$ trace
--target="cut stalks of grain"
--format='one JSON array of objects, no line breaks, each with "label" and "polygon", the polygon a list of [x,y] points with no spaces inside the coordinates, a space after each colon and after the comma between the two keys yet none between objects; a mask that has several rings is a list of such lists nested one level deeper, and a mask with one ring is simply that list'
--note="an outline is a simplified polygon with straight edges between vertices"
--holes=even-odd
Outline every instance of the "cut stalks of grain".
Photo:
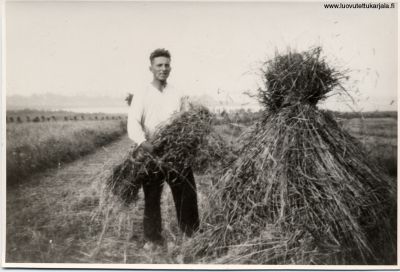
[{"label": "cut stalks of grain", "polygon": [[306,52],[278,55],[268,63],[265,70],[266,88],[258,92],[266,109],[263,118],[242,141],[240,156],[222,176],[211,190],[209,209],[205,211],[201,226],[202,232],[197,234],[183,246],[182,252],[187,256],[196,256],[197,262],[280,264],[396,264],[396,186],[377,166],[370,162],[362,146],[357,140],[341,129],[331,115],[317,108],[316,103],[340,85],[341,74],[329,67],[321,57],[321,50],[317,48]]},{"label": "cut stalks of grain", "polygon": [[171,118],[167,124],[159,127],[154,134],[154,137],[150,140],[154,147],[153,154],[144,153],[141,149],[136,147],[118,164],[114,168],[111,174],[106,181],[106,192],[110,195],[116,196],[120,201],[126,205],[133,203],[137,198],[138,191],[141,187],[143,181],[146,177],[148,171],[160,171],[165,174],[171,171],[178,173],[182,173],[188,168],[193,166],[196,156],[206,137],[210,133],[211,123],[211,114],[205,107],[197,106],[191,106],[190,110],[176,114]]}]

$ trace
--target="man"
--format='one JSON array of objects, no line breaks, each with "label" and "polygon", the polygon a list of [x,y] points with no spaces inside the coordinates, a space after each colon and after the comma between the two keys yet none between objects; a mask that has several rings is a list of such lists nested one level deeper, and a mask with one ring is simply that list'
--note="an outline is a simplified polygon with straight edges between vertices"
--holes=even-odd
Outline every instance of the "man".
[{"label": "man", "polygon": [[[138,148],[145,152],[152,154],[154,149],[151,140],[156,127],[165,124],[173,113],[186,109],[187,99],[176,89],[167,82],[171,69],[170,63],[171,59],[170,53],[164,49],[158,49],[150,54],[150,70],[153,75],[153,81],[144,87],[144,92],[135,96],[130,106],[128,117],[128,134],[131,139],[138,144]],[[175,205],[179,225],[181,229],[187,236],[191,236],[193,232],[197,230],[199,223],[196,188],[192,170],[187,168],[180,176],[175,173],[162,173],[156,170],[154,165],[154,171],[149,171],[141,177],[143,186],[145,201],[144,219],[143,223],[145,240],[153,244],[163,244],[161,221],[160,201],[164,180],[168,183],[171,188]]]}]

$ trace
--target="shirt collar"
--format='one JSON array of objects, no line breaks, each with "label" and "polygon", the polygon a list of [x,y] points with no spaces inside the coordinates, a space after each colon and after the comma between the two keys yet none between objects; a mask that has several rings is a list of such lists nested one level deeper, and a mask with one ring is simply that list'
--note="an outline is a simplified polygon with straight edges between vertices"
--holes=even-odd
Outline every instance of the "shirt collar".
[{"label": "shirt collar", "polygon": [[163,89],[162,91],[158,90],[151,82],[149,84],[152,89],[159,94],[164,94],[166,90],[170,89],[171,84],[167,82],[167,83]]}]

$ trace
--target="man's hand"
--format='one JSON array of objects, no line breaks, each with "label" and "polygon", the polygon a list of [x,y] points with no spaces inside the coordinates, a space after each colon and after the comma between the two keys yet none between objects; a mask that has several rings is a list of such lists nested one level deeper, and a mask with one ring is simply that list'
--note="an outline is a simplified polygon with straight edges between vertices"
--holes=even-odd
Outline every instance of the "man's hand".
[{"label": "man's hand", "polygon": [[149,142],[147,141],[145,141],[141,143],[140,147],[145,151],[151,154],[152,154],[154,150],[154,146]]},{"label": "man's hand", "polygon": [[133,98],[133,94],[132,93],[128,93],[127,98],[126,96],[125,100],[130,107]]}]

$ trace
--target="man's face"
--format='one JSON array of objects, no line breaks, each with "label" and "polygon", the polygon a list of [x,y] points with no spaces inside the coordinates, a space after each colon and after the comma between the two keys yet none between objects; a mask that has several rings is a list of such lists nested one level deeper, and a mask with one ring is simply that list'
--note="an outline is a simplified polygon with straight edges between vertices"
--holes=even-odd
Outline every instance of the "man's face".
[{"label": "man's face", "polygon": [[166,81],[170,73],[171,69],[170,64],[170,60],[169,58],[160,56],[153,59],[152,64],[151,62],[150,70],[153,74],[155,79],[160,80],[158,81],[164,82]]}]

